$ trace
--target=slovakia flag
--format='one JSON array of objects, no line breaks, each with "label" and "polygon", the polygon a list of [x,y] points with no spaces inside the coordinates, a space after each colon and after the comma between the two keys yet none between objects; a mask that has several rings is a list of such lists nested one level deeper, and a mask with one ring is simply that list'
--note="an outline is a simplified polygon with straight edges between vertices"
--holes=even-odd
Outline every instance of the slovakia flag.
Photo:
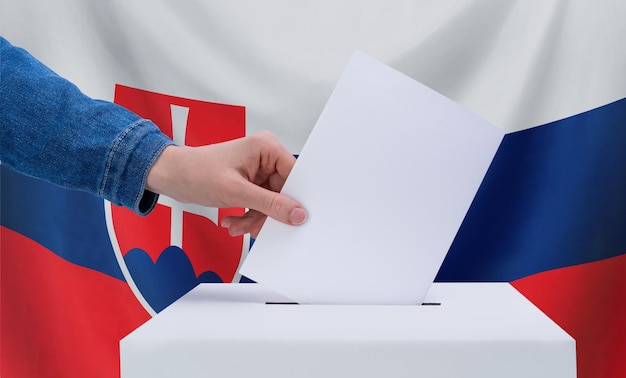
[{"label": "slovakia flag", "polygon": [[[69,191],[1,167],[1,345],[0,374],[5,377],[119,377],[119,340],[200,282],[240,282],[237,270],[251,243],[245,237],[231,238],[218,224],[223,215],[243,213],[244,209],[209,209],[178,204],[164,196],[153,213],[144,218],[88,194]],[[511,283],[577,341],[578,377],[626,377],[626,249],[626,98],[571,117],[506,135],[436,279],[440,281],[503,281]],[[245,108],[180,98],[117,85],[114,101],[157,123],[164,132],[180,144],[195,145],[214,143],[245,135]]]}]

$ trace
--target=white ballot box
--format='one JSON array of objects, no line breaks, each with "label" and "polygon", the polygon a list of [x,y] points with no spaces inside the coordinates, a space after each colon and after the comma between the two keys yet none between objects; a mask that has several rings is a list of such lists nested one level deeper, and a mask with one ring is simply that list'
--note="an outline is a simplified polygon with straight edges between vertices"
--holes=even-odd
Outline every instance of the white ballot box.
[{"label": "white ballot box", "polygon": [[140,377],[439,377],[515,377],[552,378],[576,376],[575,341],[511,286],[506,283],[434,283],[424,305],[302,305],[285,303],[283,298],[258,284],[202,284],[133,332],[121,341],[121,372],[123,378]]}]

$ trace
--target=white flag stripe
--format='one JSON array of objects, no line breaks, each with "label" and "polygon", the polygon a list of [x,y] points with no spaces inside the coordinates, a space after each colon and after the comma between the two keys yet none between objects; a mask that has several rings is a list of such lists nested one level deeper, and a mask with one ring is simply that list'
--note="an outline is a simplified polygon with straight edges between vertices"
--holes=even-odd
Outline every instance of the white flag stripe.
[{"label": "white flag stripe", "polygon": [[356,48],[362,50],[449,97],[507,131],[514,131],[561,119],[625,97],[626,79],[626,47],[623,37],[626,33],[626,2],[619,0],[524,1],[520,2],[451,0],[446,2],[412,1],[387,2],[354,0],[339,2],[329,0],[296,2],[269,0],[261,3],[252,1],[189,1],[174,4],[166,0],[87,2],[76,0],[60,0],[52,8],[45,0],[11,0],[3,2],[2,33],[16,44],[24,46],[60,73],[74,81],[90,95],[111,99],[115,82],[182,97],[246,106],[248,134],[264,129],[273,130],[294,154],[299,152],[349,57]]}]

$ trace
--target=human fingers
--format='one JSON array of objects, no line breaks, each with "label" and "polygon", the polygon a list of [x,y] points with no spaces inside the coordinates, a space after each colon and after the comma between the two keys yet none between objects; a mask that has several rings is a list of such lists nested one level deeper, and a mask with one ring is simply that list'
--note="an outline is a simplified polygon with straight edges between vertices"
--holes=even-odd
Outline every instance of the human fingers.
[{"label": "human fingers", "polygon": [[242,216],[228,216],[223,218],[221,222],[221,226],[228,229],[230,235],[234,237],[249,233],[253,238],[257,237],[267,217],[266,215],[254,210],[249,210]]},{"label": "human fingers", "polygon": [[275,191],[279,191],[290,173],[296,161],[295,157],[288,151],[272,133],[265,131],[252,135],[247,141],[252,145],[248,147],[248,151],[256,150],[257,152],[252,154],[252,159],[250,160],[251,166],[255,172],[254,177],[250,179],[259,185],[260,181],[265,181],[268,177],[270,180],[270,188]]},{"label": "human fingers", "polygon": [[283,223],[291,225],[301,225],[306,219],[306,212],[301,204],[287,196],[280,193],[251,184],[246,190],[248,191],[247,196],[251,205],[248,208],[256,210],[266,215]]},{"label": "human fingers", "polygon": [[306,213],[301,205],[296,201],[279,193],[296,160],[271,132],[260,132],[240,141],[239,147],[246,153],[245,173],[237,177],[231,176],[233,188],[237,188],[231,197],[230,204],[234,207],[243,207],[255,210],[286,224],[295,225],[302,224],[306,218]]},{"label": "human fingers", "polygon": [[299,225],[305,222],[306,218],[306,212],[301,204],[289,197],[278,192],[257,185],[248,181],[243,177],[240,176],[233,181],[233,185],[237,187],[236,194],[229,203],[229,207],[241,207],[255,210],[280,222],[291,225]]}]

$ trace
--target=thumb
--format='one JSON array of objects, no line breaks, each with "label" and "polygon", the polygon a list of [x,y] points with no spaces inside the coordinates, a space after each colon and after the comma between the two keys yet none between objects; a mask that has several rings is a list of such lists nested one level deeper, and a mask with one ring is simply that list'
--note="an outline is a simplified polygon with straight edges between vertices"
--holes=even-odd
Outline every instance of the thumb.
[{"label": "thumb", "polygon": [[250,200],[255,206],[250,207],[280,222],[291,225],[299,225],[305,222],[307,215],[302,205],[289,197],[277,192],[272,191],[256,185],[250,185]]}]

